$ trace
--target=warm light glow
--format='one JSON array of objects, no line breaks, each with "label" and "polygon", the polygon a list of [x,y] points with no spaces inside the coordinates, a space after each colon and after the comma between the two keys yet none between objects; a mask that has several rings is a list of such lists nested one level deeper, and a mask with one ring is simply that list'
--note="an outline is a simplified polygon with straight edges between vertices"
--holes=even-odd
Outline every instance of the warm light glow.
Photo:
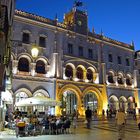
[{"label": "warm light glow", "polygon": [[79,79],[78,78],[74,78],[74,81],[79,81]]},{"label": "warm light glow", "polygon": [[66,80],[69,78],[65,76],[65,73],[63,73],[63,79]]},{"label": "warm light glow", "polygon": [[33,45],[33,47],[31,51],[32,57],[34,58],[38,57],[39,50],[37,49],[36,45]]},{"label": "warm light glow", "polygon": [[12,70],[13,74],[15,74],[17,73],[17,67],[13,67],[13,72]]},{"label": "warm light glow", "polygon": [[93,82],[97,84],[99,83],[99,76],[98,75],[95,81]]},{"label": "warm light glow", "polygon": [[51,76],[50,72],[47,72],[46,77],[51,77]]},{"label": "warm light glow", "polygon": [[134,88],[134,84],[132,84],[132,88]]},{"label": "warm light glow", "polygon": [[90,81],[87,79],[85,79],[85,82],[88,83]]}]

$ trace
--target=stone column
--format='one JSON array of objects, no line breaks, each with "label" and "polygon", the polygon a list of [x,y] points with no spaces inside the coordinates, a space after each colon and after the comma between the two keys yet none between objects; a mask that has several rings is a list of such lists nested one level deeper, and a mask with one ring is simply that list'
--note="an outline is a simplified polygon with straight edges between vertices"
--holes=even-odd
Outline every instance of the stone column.
[{"label": "stone column", "polygon": [[36,73],[35,70],[36,63],[31,63],[31,75],[34,76],[35,76]]},{"label": "stone column", "polygon": [[113,79],[115,84],[118,86],[117,76],[114,76]]},{"label": "stone column", "polygon": [[18,70],[18,60],[13,60],[12,63],[12,72],[13,74],[17,74]]},{"label": "stone column", "polygon": [[66,68],[64,66],[63,68],[63,79],[67,79],[69,77],[66,77],[65,72]]},{"label": "stone column", "polygon": [[126,78],[123,78],[124,86],[126,87],[127,86],[126,82]]},{"label": "stone column", "polygon": [[99,73],[94,73],[93,75],[93,79],[94,83],[97,83],[98,85],[99,81]]},{"label": "stone column", "polygon": [[76,73],[76,69],[73,69],[73,79],[77,78]]},{"label": "stone column", "polygon": [[106,82],[106,67],[105,63],[102,63],[102,71],[103,75],[102,73],[103,77],[103,84],[107,83]]},{"label": "stone column", "polygon": [[139,70],[134,70],[134,87],[137,87],[137,77],[138,73],[137,75],[138,71]]},{"label": "stone column", "polygon": [[87,75],[86,77],[87,71],[85,70],[83,70],[83,81],[87,80]]}]

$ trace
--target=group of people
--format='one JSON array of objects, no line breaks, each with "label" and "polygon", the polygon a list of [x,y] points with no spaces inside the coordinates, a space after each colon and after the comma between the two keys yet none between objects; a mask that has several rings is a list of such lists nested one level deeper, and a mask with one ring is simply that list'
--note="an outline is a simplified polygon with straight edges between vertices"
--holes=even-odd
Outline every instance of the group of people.
[{"label": "group of people", "polygon": [[[124,110],[122,109],[118,109],[120,110],[116,111],[115,116],[116,123],[115,123],[117,127],[118,133],[118,140],[120,140],[124,139],[125,135],[125,131],[126,119],[126,115]],[[87,109],[85,112],[86,120],[87,128],[90,129],[91,127],[92,115],[92,111],[88,106]],[[137,120],[137,124],[140,131],[140,116]],[[110,118],[111,113],[108,109],[106,113],[108,118],[109,116]],[[103,117],[105,115],[105,111],[103,109],[102,113]],[[135,117],[136,120],[136,113],[135,111],[133,118]]]}]

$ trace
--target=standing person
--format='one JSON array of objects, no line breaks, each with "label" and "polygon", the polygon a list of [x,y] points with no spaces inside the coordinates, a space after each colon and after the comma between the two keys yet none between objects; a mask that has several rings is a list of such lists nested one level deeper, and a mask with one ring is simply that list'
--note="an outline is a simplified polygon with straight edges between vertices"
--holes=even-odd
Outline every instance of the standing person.
[{"label": "standing person", "polygon": [[140,116],[137,120],[138,129],[140,130]]},{"label": "standing person", "polygon": [[116,122],[118,129],[118,140],[122,140],[125,136],[125,128],[126,120],[126,116],[123,110],[121,108],[116,115]]},{"label": "standing person", "polygon": [[87,123],[87,128],[90,129],[91,125],[90,127],[92,118],[92,112],[89,108],[89,106],[88,106],[86,111],[85,112]]},{"label": "standing person", "polygon": [[72,116],[73,123],[74,133],[76,132],[77,122],[77,111],[74,109]]}]

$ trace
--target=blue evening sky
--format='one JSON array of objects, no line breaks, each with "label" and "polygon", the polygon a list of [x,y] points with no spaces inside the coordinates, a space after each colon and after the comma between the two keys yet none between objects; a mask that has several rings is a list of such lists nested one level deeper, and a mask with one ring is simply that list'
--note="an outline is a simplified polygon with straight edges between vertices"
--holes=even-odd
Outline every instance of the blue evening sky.
[{"label": "blue evening sky", "polygon": [[[96,33],[100,33],[102,29],[105,36],[109,37],[115,40],[121,41],[125,43],[129,43],[130,44],[132,40],[134,41],[135,45],[135,50],[140,50],[140,0],[81,0],[84,4],[84,9],[86,9],[88,13],[88,25],[90,30],[92,31],[93,26]],[[62,22],[64,13],[68,12],[71,8],[72,8],[74,0],[17,0],[16,8],[24,11],[32,13],[52,19],[54,18],[57,13],[59,21],[60,22]]]}]

